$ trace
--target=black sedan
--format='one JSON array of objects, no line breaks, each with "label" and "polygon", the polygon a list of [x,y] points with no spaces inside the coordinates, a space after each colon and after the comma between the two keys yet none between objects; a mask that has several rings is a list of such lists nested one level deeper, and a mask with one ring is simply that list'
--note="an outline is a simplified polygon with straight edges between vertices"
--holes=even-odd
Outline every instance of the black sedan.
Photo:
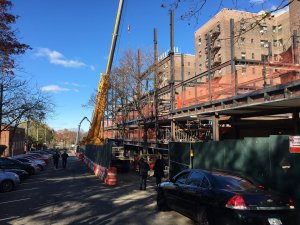
[{"label": "black sedan", "polygon": [[295,213],[293,200],[288,196],[271,191],[266,190],[263,186],[246,177],[229,172],[221,171],[210,171],[195,169],[189,169],[181,172],[169,181],[161,183],[157,190],[157,205],[159,210],[163,210],[172,209],[188,217],[202,225],[281,225],[293,225],[297,224],[297,218]]}]

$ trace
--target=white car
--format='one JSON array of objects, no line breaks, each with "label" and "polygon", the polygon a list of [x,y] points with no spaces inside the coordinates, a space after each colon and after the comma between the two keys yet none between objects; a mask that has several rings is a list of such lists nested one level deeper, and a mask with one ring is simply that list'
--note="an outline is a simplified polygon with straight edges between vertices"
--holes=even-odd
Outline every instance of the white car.
[{"label": "white car", "polygon": [[8,172],[0,171],[0,191],[3,192],[7,192],[11,191],[17,186],[20,184],[20,179],[18,175],[12,172]]}]

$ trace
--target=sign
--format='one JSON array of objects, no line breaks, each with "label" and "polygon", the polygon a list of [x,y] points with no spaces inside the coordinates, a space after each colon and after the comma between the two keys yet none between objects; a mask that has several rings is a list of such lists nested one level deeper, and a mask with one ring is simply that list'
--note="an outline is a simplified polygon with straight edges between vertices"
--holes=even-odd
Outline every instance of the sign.
[{"label": "sign", "polygon": [[289,136],[289,149],[290,153],[300,153],[300,136]]}]

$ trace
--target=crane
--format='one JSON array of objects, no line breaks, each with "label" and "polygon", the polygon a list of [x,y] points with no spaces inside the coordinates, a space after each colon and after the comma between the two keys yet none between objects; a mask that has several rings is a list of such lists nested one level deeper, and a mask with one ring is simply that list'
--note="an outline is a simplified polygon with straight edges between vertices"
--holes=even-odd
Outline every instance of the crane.
[{"label": "crane", "polygon": [[105,73],[101,75],[101,80],[99,83],[96,97],[95,106],[94,110],[91,124],[86,140],[86,144],[94,144],[99,145],[104,144],[104,128],[102,123],[101,123],[104,112],[106,105],[109,86],[109,77],[111,70],[114,54],[118,33],[120,22],[123,6],[123,0],[119,0],[119,4],[115,23],[113,35],[110,50],[107,64]]}]

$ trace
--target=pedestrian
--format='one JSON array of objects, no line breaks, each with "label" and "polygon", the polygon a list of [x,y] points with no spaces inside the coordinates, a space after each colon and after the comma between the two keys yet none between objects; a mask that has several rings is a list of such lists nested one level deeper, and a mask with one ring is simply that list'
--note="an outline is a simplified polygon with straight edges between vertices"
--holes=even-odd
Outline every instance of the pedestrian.
[{"label": "pedestrian", "polygon": [[53,162],[56,169],[58,168],[58,164],[60,156],[59,152],[57,150],[56,152],[53,156]]},{"label": "pedestrian", "polygon": [[140,182],[140,190],[146,190],[147,180],[148,175],[148,171],[150,170],[149,164],[147,162],[146,163],[142,157],[140,160],[140,166],[139,170],[141,179]]},{"label": "pedestrian", "polygon": [[164,164],[162,158],[161,160],[161,156],[159,156],[158,159],[156,159],[154,167],[154,176],[156,179],[156,183],[157,187],[161,182],[163,176],[164,178]]},{"label": "pedestrian", "polygon": [[62,155],[61,154],[62,160],[62,165],[64,169],[66,168],[67,160],[67,159],[69,156],[66,151],[66,149]]}]

